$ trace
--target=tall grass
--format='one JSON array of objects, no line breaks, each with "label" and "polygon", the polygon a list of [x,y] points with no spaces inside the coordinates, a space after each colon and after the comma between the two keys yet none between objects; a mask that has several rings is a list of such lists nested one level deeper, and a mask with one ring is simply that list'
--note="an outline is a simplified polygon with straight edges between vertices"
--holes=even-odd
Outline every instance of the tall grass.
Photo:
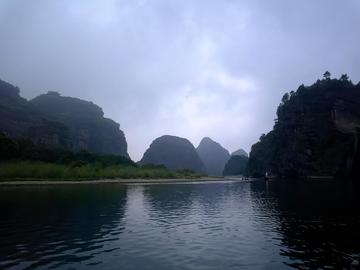
[{"label": "tall grass", "polygon": [[0,179],[35,179],[54,180],[58,179],[63,180],[100,179],[113,179],[117,178],[121,179],[142,178],[152,178],[156,179],[173,178],[192,178],[200,176],[188,171],[172,171],[165,168],[138,167],[122,165],[104,167],[91,164],[80,166],[72,166],[59,164],[39,162],[29,161],[11,161],[13,162],[0,163]]}]

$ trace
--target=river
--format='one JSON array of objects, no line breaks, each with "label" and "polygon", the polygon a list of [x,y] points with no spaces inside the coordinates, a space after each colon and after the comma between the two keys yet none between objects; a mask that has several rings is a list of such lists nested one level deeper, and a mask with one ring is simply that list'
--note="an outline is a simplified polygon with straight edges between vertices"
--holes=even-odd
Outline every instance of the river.
[{"label": "river", "polygon": [[360,256],[360,187],[347,183],[299,181],[265,181],[240,182],[235,181],[175,184],[148,184],[126,185],[114,184],[60,185],[0,187],[0,269],[150,269],[163,270],[180,269],[314,269],[322,268],[335,269],[358,269]]}]

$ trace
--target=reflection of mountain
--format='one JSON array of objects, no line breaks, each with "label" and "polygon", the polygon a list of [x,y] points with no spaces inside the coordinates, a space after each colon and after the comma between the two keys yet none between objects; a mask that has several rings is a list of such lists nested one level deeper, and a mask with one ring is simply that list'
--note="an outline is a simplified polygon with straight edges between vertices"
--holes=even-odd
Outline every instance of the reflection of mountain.
[{"label": "reflection of mountain", "polygon": [[95,252],[106,251],[112,241],[117,239],[117,235],[122,232],[121,226],[126,200],[126,187],[121,187],[93,185],[75,186],[71,185],[62,187],[30,187],[26,189],[8,188],[1,192],[0,202],[1,224],[7,224],[14,227],[14,234],[2,233],[9,230],[0,230],[1,243],[0,248],[0,268],[9,268],[15,266],[17,261],[27,262],[34,267],[46,264],[46,267],[62,265],[68,263],[97,260]]},{"label": "reflection of mountain", "polygon": [[341,185],[341,183],[305,183],[297,182],[293,183],[275,182],[251,182],[252,199],[256,210],[265,213],[278,222],[278,231],[281,235],[282,255],[288,257],[289,261],[287,264],[292,267],[302,269],[321,269],[327,266],[333,269],[351,269],[351,265],[354,261],[359,260],[360,248],[360,234],[358,229],[360,224],[360,199],[352,186]]},{"label": "reflection of mountain", "polygon": [[243,194],[245,192],[240,187],[228,185],[221,183],[209,183],[205,184],[186,184],[158,185],[146,186],[144,190],[144,195],[146,199],[147,203],[149,203],[152,209],[149,213],[149,215],[154,217],[154,220],[162,220],[165,222],[169,222],[169,220],[180,220],[180,222],[185,221],[184,219],[191,215],[196,215],[208,218],[209,223],[215,224],[217,222],[211,219],[216,215],[221,215],[228,210],[233,209],[235,202],[239,204],[244,203],[243,198],[239,203],[239,193]]},{"label": "reflection of mountain", "polygon": [[153,211],[149,211],[150,217],[161,221],[168,222],[170,219],[175,220],[181,219],[186,216],[190,214],[191,209],[196,193],[195,193],[192,185],[176,185],[176,189],[174,185],[154,185],[152,186],[146,186],[144,190],[144,195],[146,200],[152,207]]}]

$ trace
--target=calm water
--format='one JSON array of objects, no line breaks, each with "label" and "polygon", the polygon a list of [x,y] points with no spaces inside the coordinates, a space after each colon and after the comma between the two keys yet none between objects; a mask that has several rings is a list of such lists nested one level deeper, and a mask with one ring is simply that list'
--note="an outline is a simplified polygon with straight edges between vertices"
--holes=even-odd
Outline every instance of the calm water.
[{"label": "calm water", "polygon": [[360,203],[359,188],[346,184],[273,181],[267,183],[258,181],[253,182],[200,183],[196,184],[138,185],[121,186],[116,184],[27,187],[0,187],[0,269],[167,269],[287,269],[291,268],[308,269],[326,268],[343,269],[358,269],[360,254]]}]

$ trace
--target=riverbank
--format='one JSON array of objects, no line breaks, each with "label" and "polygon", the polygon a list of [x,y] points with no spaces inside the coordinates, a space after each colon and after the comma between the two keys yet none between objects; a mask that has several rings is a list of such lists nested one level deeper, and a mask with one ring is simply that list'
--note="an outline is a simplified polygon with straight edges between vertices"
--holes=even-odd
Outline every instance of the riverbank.
[{"label": "riverbank", "polygon": [[0,186],[13,185],[11,186],[18,185],[56,185],[79,184],[102,184],[106,183],[127,184],[152,184],[185,183],[208,182],[214,182],[241,181],[245,181],[240,178],[237,179],[233,178],[229,179],[221,177],[203,177],[199,178],[189,178],[155,179],[112,179],[90,180],[50,180],[28,179],[18,179],[4,180],[0,180]]},{"label": "riverbank", "polygon": [[44,182],[43,181],[81,181],[90,180],[92,181],[104,179],[187,179],[202,178],[204,175],[187,170],[174,171],[161,166],[150,165],[140,166],[135,165],[131,166],[121,164],[117,165],[100,164],[96,163],[82,164],[61,164],[30,161],[12,161],[0,163],[0,181],[12,182],[15,181],[27,182],[31,180]]}]

